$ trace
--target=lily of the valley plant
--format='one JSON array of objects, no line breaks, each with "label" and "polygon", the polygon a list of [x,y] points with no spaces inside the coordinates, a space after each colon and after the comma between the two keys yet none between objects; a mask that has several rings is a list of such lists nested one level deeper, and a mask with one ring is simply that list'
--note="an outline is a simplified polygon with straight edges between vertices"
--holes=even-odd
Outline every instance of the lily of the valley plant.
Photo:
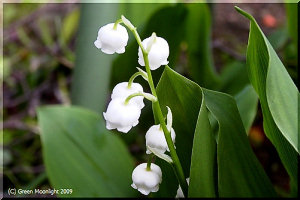
[{"label": "lily of the valley plant", "polygon": [[[128,42],[128,33],[125,27],[120,24],[123,23],[133,34],[139,46],[138,53],[138,62],[141,66],[145,67],[145,71],[139,68],[137,72],[130,78],[128,82],[124,82],[117,84],[114,88],[111,96],[111,100],[107,108],[107,112],[103,112],[103,116],[106,121],[106,128],[110,130],[114,129],[127,134],[133,126],[134,128],[139,122],[139,118],[144,105],[144,98],[153,102],[153,111],[158,118],[159,124],[151,126],[145,135],[147,154],[149,154],[149,158],[147,163],[142,163],[135,168],[132,174],[132,187],[147,196],[150,192],[157,192],[163,176],[160,167],[152,162],[154,155],[163,159],[172,165],[178,179],[179,185],[177,197],[187,197],[188,184],[175,149],[175,131],[172,127],[172,114],[171,109],[167,106],[168,111],[167,118],[167,122],[165,122],[157,96],[155,87],[152,79],[151,70],[157,70],[160,66],[168,64],[169,48],[167,41],[163,38],[158,36],[154,33],[149,37],[142,41],[136,29],[129,20],[123,16],[114,23],[110,23],[104,26],[99,29],[97,39],[93,44],[105,54],[124,53]],[[143,92],[143,87],[139,84],[132,81],[138,76],[142,76],[148,83],[151,90],[151,94]],[[170,156],[165,153],[166,151],[170,152]]]}]

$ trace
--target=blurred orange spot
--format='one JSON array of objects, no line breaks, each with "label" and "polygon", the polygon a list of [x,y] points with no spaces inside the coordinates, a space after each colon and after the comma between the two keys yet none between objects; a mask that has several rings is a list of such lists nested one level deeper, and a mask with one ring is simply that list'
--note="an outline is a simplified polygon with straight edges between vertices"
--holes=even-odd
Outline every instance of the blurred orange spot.
[{"label": "blurred orange spot", "polygon": [[272,15],[271,14],[267,14],[263,16],[263,24],[267,27],[272,28],[276,27],[277,23],[277,22],[276,18]]},{"label": "blurred orange spot", "polygon": [[258,146],[262,145],[263,141],[264,141],[264,137],[265,137],[262,129],[260,128],[262,127],[255,126],[251,128],[249,134],[249,138],[252,144],[256,146]]}]

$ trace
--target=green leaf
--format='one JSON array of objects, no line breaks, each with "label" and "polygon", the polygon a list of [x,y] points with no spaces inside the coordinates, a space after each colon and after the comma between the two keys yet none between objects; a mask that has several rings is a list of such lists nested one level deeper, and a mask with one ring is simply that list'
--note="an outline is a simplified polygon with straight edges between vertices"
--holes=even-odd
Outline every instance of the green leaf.
[{"label": "green leaf", "polygon": [[299,135],[298,126],[298,102],[299,92],[276,53],[265,36],[253,17],[244,11],[236,7],[237,11],[239,12],[250,20],[250,29],[248,46],[247,51],[247,65],[249,78],[259,97],[263,113],[264,123],[264,129],[267,136],[276,148],[281,159],[291,179],[292,191],[293,192],[297,191],[298,179],[298,174],[297,170],[298,166],[297,161],[299,150],[298,139]]},{"label": "green leaf", "polygon": [[192,157],[191,165],[190,170],[190,176],[189,197],[217,197],[217,161],[216,156],[217,154],[216,141],[214,137],[208,117],[208,113],[204,97],[202,98],[202,102],[197,123],[193,142]]},{"label": "green leaf", "polygon": [[236,101],[239,112],[244,126],[247,134],[248,134],[252,124],[255,118],[257,110],[258,98],[258,97],[255,91],[251,85],[247,85],[243,90],[236,95],[234,97]]},{"label": "green leaf", "polygon": [[226,94],[203,89],[205,99],[207,107],[209,110],[217,120],[219,124],[219,129],[217,143],[218,182],[218,191],[219,197],[275,197],[276,195],[271,183],[252,150],[248,139],[234,99],[230,96]]},{"label": "green leaf", "polygon": [[299,154],[298,135],[299,135],[297,123],[298,119],[298,114],[297,110],[298,104],[298,97],[299,93],[297,88],[290,77],[288,73],[273,49],[271,47],[270,52],[269,68],[266,80],[266,91],[267,99],[270,111],[275,122],[279,129],[282,133],[295,149]]},{"label": "green leaf", "polygon": [[101,117],[96,113],[77,107],[48,106],[39,108],[38,113],[39,124],[41,129],[41,136],[44,160],[46,170],[52,186],[57,189],[61,188],[74,190],[71,195],[58,195],[61,197],[132,197],[136,195],[135,190],[131,188],[131,174],[133,170],[133,161],[123,143],[118,137],[106,130]]},{"label": "green leaf", "polygon": [[236,100],[240,115],[247,133],[248,134],[250,128],[254,120],[257,111],[258,97],[253,88],[249,85],[250,83],[248,77],[246,68],[246,64],[241,62],[233,61],[225,66],[220,75],[221,79],[221,87],[217,90],[234,96],[235,100]]},{"label": "green leaf", "polygon": [[204,87],[213,89],[217,88],[220,81],[218,76],[214,69],[212,57],[211,46],[211,16],[209,8],[207,4],[202,3],[200,4],[187,4],[186,6],[188,10],[187,22],[186,24],[185,31],[186,35],[185,35],[187,46],[187,56],[188,66],[192,79],[200,85]]},{"label": "green leaf", "polygon": [[[195,83],[185,78],[168,67],[166,67],[157,88],[157,93],[162,109],[169,105],[173,114],[174,123],[173,127],[176,133],[176,150],[183,167],[186,176],[190,175],[190,189],[189,194],[194,197],[212,197],[216,196],[223,197],[264,197],[276,196],[271,183],[254,154],[249,143],[235,100],[231,96],[201,88]],[[209,123],[205,105],[217,121],[219,126],[218,136],[212,135],[211,126]],[[215,150],[214,143],[217,143],[217,163],[213,158]],[[192,155],[192,162],[189,155]],[[217,138],[215,142],[212,139]],[[170,181],[170,185],[174,183]],[[204,95],[204,100],[201,99]],[[200,104],[203,100],[203,105]],[[215,167],[216,171],[213,166],[217,164]],[[190,173],[188,167],[190,167]]]},{"label": "green leaf", "polygon": [[[197,121],[199,109],[200,109],[202,95],[199,87],[194,83],[189,80],[177,75],[176,76],[172,75],[172,71],[167,67],[166,67],[157,86],[157,93],[161,108],[166,117],[167,111],[166,106],[169,106],[172,111],[173,117],[173,127],[176,133],[176,140],[175,144],[177,151],[178,156],[181,161],[182,166],[187,179],[190,170],[190,166],[194,132]],[[169,175],[167,184],[161,186],[157,194],[164,193],[165,197],[175,197],[176,193],[176,189],[178,188],[178,183],[174,173],[173,176]],[[164,175],[168,169],[167,167],[161,166]],[[170,188],[175,189],[170,191]]]},{"label": "green leaf", "polygon": [[103,110],[106,103],[106,98],[108,94],[108,89],[111,66],[114,56],[105,54],[100,50],[95,47],[94,42],[96,40],[98,31],[100,27],[108,23],[113,22],[117,19],[118,4],[82,4],[80,13],[81,15],[80,19],[78,36],[76,46],[76,59],[75,63],[74,74],[71,91],[71,98],[73,104],[82,106],[90,109],[94,111],[99,112]]},{"label": "green leaf", "polygon": [[167,112],[166,106],[169,106],[172,111],[173,117],[173,127],[176,132],[184,132],[184,135],[180,134],[176,134],[176,147],[179,149],[185,149],[185,151],[179,151],[178,155],[183,161],[184,159],[183,168],[185,172],[189,172],[190,164],[190,158],[192,147],[194,132],[197,121],[199,111],[201,104],[202,94],[199,86],[193,82],[176,74],[168,67],[166,67],[157,87],[157,93],[161,108],[165,116]]}]

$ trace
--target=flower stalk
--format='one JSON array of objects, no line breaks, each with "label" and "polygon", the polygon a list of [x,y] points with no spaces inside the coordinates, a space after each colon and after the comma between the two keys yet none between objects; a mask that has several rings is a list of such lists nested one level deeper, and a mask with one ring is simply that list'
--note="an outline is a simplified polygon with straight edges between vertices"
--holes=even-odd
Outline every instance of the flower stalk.
[{"label": "flower stalk", "polygon": [[131,76],[131,77],[128,82],[128,88],[130,88],[133,82],[136,77],[141,76],[145,79],[147,79],[147,75],[146,77],[145,74],[143,72],[139,71],[137,72]]},{"label": "flower stalk", "polygon": [[154,155],[155,154],[150,154],[148,159],[147,166],[146,170],[150,171],[151,169],[151,165]]},{"label": "flower stalk", "polygon": [[154,96],[148,93],[138,92],[139,93],[134,93],[128,96],[125,100],[124,104],[127,105],[129,103],[130,99],[131,99],[138,96],[142,96],[149,100],[153,102],[157,101],[157,97]]},{"label": "flower stalk", "polygon": [[117,20],[114,24],[113,29],[116,30],[117,30],[117,25],[122,22],[122,19]]},{"label": "flower stalk", "polygon": [[[184,196],[187,197],[188,191],[188,184],[187,184],[181,164],[175,149],[174,143],[172,141],[171,134],[167,128],[164,117],[163,116],[159,102],[158,98],[157,101],[153,102],[153,110],[154,114],[158,117],[159,122],[163,130],[165,138],[167,142],[168,148],[169,148],[171,157],[173,161],[172,165],[177,178],[181,187],[183,191]],[[151,90],[152,95],[156,97],[157,99],[157,95],[155,87],[153,81],[149,63],[148,55],[148,51],[146,51],[142,44],[140,37],[135,27],[128,27],[132,32],[136,40],[142,51],[143,56],[145,64],[145,66],[148,78],[148,82]]]}]

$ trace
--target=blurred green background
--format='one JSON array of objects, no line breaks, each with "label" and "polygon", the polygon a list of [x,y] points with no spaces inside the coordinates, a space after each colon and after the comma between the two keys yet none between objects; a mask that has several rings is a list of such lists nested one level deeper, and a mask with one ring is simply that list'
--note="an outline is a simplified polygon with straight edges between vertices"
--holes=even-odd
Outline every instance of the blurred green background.
[{"label": "blurred green background", "polygon": [[[245,68],[245,58],[249,29],[249,23],[234,10],[234,4],[208,4],[208,11],[204,9],[202,13],[205,17],[198,16],[201,10],[196,10],[192,4],[79,4],[63,3],[59,4],[12,3],[3,5],[3,58],[2,80],[3,94],[3,129],[1,133],[3,157],[3,164],[4,196],[10,187],[33,189],[37,187],[46,189],[50,187],[43,162],[39,129],[37,125],[36,110],[38,106],[49,104],[79,105],[97,112],[101,114],[106,108],[112,88],[119,82],[128,80],[138,65],[137,60],[137,46],[131,34],[126,54],[110,56],[104,54],[94,46],[93,42],[96,38],[99,27],[116,20],[123,14],[137,27],[142,39],[150,36],[153,31],[166,38],[170,46],[170,67],[185,76],[195,81],[201,86],[235,95],[249,82]],[[252,13],[268,37],[295,82],[297,81],[297,69],[298,65],[297,48],[297,28],[294,21],[297,17],[296,4],[239,4],[238,6]],[[274,185],[282,195],[289,191],[289,178],[279,159],[276,151],[263,132],[261,111],[258,104],[257,113],[249,134],[249,139],[256,154]],[[134,128],[130,134],[120,136],[127,144],[132,155],[136,158],[136,163],[145,160],[144,134],[153,122],[151,105],[147,102],[146,106],[141,118],[139,126]],[[153,71],[155,84],[157,83],[163,68]],[[198,58],[191,63],[190,49]],[[188,34],[196,35],[192,42],[186,39]],[[186,23],[185,19],[191,17],[190,23]],[[203,68],[194,68],[200,64]],[[200,17],[194,21],[192,17]],[[137,79],[141,84],[143,79]]]}]

